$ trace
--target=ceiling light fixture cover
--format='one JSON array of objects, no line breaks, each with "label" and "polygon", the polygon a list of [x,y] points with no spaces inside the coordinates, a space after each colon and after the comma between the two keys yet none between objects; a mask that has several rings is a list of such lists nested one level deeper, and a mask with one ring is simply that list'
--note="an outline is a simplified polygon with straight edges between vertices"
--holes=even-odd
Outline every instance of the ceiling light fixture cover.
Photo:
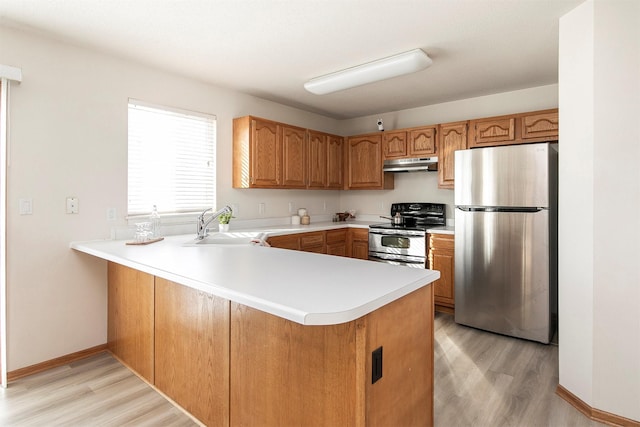
[{"label": "ceiling light fixture cover", "polygon": [[415,49],[410,51],[384,58],[336,72],[312,79],[304,84],[305,89],[310,92],[318,95],[322,95],[379,81],[395,77],[420,71],[431,65],[433,61],[420,49]]}]

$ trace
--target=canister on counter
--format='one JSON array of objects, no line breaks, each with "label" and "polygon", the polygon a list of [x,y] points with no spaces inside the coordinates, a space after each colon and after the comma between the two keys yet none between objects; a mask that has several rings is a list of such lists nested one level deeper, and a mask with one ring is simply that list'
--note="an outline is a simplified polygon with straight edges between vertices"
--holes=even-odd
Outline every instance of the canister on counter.
[{"label": "canister on counter", "polygon": [[309,225],[310,223],[310,216],[308,215],[302,215],[300,219],[300,224],[305,225]]}]

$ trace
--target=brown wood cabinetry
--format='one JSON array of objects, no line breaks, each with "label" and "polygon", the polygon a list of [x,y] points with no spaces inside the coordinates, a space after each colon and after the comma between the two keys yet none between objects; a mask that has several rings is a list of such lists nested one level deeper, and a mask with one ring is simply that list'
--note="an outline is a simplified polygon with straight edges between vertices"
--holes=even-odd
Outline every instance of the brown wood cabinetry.
[{"label": "brown wood cabinetry", "polygon": [[352,228],[323,231],[291,234],[269,237],[268,242],[272,247],[312,252],[363,259],[368,259],[368,229]]},{"label": "brown wood cabinetry", "polygon": [[154,379],[154,300],[155,296],[154,287],[154,276],[117,264],[108,262],[108,348],[116,357],[153,385]]},{"label": "brown wood cabinetry", "polygon": [[307,149],[306,130],[288,125],[280,124],[282,135],[283,177],[282,188],[291,188],[304,189],[307,185]]},{"label": "brown wood cabinetry", "polygon": [[440,271],[441,277],[436,281],[432,283],[434,290],[434,299],[436,311],[441,311],[453,313],[455,304],[455,300],[454,275],[455,271],[454,266],[454,236],[445,234],[428,234],[428,268],[434,270]]},{"label": "brown wood cabinetry", "polygon": [[435,155],[437,151],[436,137],[437,135],[437,125],[404,129],[383,133],[383,155],[384,159],[406,158],[423,157]]},{"label": "brown wood cabinetry", "polygon": [[369,245],[368,238],[368,229],[354,228],[349,228],[348,231],[347,248],[347,252],[350,257],[360,259],[367,260],[368,258]]},{"label": "brown wood cabinetry", "polygon": [[173,400],[208,426],[229,426],[229,368],[230,301],[161,278],[155,277],[155,346],[159,350],[155,352],[155,386]]},{"label": "brown wood cabinetry", "polygon": [[[256,414],[260,414],[259,424],[266,426],[299,425],[351,426],[378,425],[433,425],[433,301],[432,286],[427,286],[355,321],[329,326],[305,326],[235,303],[231,304],[231,421],[231,425],[256,425]],[[383,378],[372,384],[372,351],[383,347]]]},{"label": "brown wood cabinetry", "polygon": [[346,150],[347,162],[347,180],[346,185],[348,189],[393,189],[393,174],[389,173],[383,173],[382,169],[383,165],[382,152],[382,133],[348,137]]},{"label": "brown wood cabinetry", "polygon": [[558,109],[547,110],[478,119],[470,121],[469,140],[468,147],[473,148],[550,141],[558,140],[559,130]]},{"label": "brown wood cabinetry", "polygon": [[276,188],[282,186],[282,152],[281,129],[279,123],[249,116],[233,119],[233,188]]},{"label": "brown wood cabinetry", "polygon": [[347,242],[347,229],[339,229],[337,230],[332,230],[326,231],[326,253],[330,255],[341,256],[347,256],[346,248]]},{"label": "brown wood cabinetry", "polygon": [[344,186],[344,138],[338,136],[315,131],[308,131],[308,172],[309,178],[307,188],[314,189],[342,189]]},{"label": "brown wood cabinetry", "polygon": [[408,130],[408,153],[409,157],[424,157],[434,155],[437,153],[437,125],[414,128]]},{"label": "brown wood cabinetry", "polygon": [[455,151],[467,148],[467,132],[468,122],[464,121],[445,124],[440,125],[438,147],[439,145],[438,172],[438,188],[453,189],[455,176],[454,169],[454,155]]},{"label": "brown wood cabinetry", "polygon": [[393,131],[389,132],[383,133],[383,155],[384,159],[401,158],[406,157],[408,153],[407,140],[407,131]]}]

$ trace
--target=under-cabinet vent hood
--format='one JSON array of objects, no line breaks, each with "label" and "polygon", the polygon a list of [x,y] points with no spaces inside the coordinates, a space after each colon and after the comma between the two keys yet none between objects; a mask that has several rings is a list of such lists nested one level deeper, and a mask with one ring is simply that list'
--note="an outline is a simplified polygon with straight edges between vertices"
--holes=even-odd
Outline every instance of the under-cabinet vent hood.
[{"label": "under-cabinet vent hood", "polygon": [[438,161],[438,157],[429,157],[425,158],[394,159],[384,161],[383,170],[385,172],[405,172],[428,171],[437,171]]}]

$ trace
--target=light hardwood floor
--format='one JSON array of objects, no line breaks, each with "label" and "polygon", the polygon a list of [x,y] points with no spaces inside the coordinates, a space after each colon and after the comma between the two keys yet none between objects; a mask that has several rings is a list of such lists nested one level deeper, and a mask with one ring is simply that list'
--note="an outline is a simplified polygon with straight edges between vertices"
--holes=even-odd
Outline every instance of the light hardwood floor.
[{"label": "light hardwood floor", "polygon": [[434,350],[435,354],[434,371],[434,410],[435,426],[444,427],[469,426],[521,426],[525,427],[542,426],[564,427],[575,426],[599,426],[603,425],[588,418],[554,393],[558,383],[558,346],[546,345],[499,335],[456,324],[452,315],[436,313]]},{"label": "light hardwood floor", "polygon": [[[436,427],[558,426],[601,426],[598,422],[591,421],[555,394],[558,378],[558,348],[485,332],[455,324],[451,315],[437,313],[435,327],[435,394],[434,401],[435,423]],[[194,422],[107,353],[89,358],[12,382],[7,390],[0,390],[0,426],[196,426]]]},{"label": "light hardwood floor", "polygon": [[0,426],[84,426],[198,426],[195,422],[131,372],[108,353],[102,353],[98,355],[14,381],[4,390],[0,389]]}]

